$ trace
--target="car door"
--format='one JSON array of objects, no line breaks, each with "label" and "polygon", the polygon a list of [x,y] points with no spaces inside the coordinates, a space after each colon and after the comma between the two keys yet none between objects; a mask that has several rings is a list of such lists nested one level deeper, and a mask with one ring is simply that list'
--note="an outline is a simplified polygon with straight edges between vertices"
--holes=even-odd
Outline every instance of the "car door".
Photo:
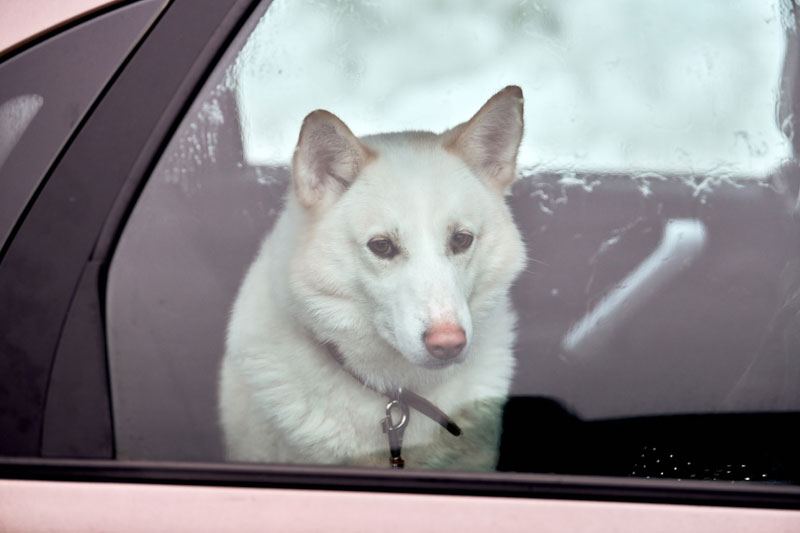
[{"label": "car door", "polygon": [[[587,23],[578,10],[539,4],[530,13],[509,3],[488,10],[489,19],[474,18],[481,8],[449,5],[446,18],[424,6],[333,5],[175,0],[164,9],[87,115],[18,221],[0,262],[3,362],[2,473],[6,479],[57,480],[55,485],[5,484],[5,494],[31,504],[38,490],[72,492],[85,505],[107,497],[128,521],[133,500],[163,511],[166,522],[198,511],[164,508],[162,493],[209,505],[198,514],[213,523],[232,511],[283,524],[323,519],[305,515],[296,502],[333,502],[342,527],[394,507],[393,524],[407,528],[424,511],[437,523],[475,524],[494,516],[512,530],[536,521],[555,529],[610,524],[641,530],[668,517],[690,528],[711,527],[716,517],[775,529],[798,523],[798,438],[792,434],[799,411],[797,337],[798,182],[791,125],[794,102],[795,35],[779,21],[793,20],[793,12],[758,26],[785,55],[776,63],[784,96],[767,104],[782,109],[777,127],[755,132],[719,124],[675,148],[677,134],[636,145],[638,136],[679,127],[672,123],[647,125],[647,101],[628,110],[608,95],[639,98],[648,92],[579,84],[581,73],[596,83],[621,83],[611,74],[627,57],[604,58],[602,77],[591,78],[592,60],[554,67],[588,45],[567,39]],[[570,131],[557,118],[527,129],[530,149],[556,146],[548,157],[528,154],[509,201],[528,248],[528,265],[511,292],[519,317],[517,372],[505,411],[500,463],[496,472],[395,471],[309,465],[224,463],[216,412],[216,381],[230,306],[249,262],[283,206],[298,121],[317,102],[357,115],[364,129],[442,128],[488,85],[505,78],[522,78],[529,108],[566,105],[565,122],[599,105],[617,111],[582,122],[585,142],[599,153],[569,144]],[[453,28],[476,32],[475,42],[421,47],[394,35],[410,28],[441,40],[435,20],[459,21]],[[728,44],[705,51],[706,70],[693,73],[692,83],[709,78],[733,79]],[[420,69],[371,55],[383,42],[433,58]],[[522,43],[506,65],[499,61],[500,28]],[[440,108],[408,118],[423,91],[438,95]],[[602,95],[569,108],[564,87]],[[709,13],[692,13],[696,43],[702,43]],[[748,4],[730,21],[745,27],[760,10]],[[549,81],[531,81],[528,65],[553,73]],[[654,115],[665,122],[671,113],[700,113],[684,101],[685,107]],[[707,162],[720,154],[742,156],[715,168]],[[679,67],[701,67],[663,53]],[[29,518],[0,509],[20,525]],[[714,134],[730,136],[726,144],[709,141]],[[213,496],[190,485],[220,489]],[[456,80],[441,90],[445,72]],[[624,142],[613,132],[633,130]],[[620,13],[637,12],[622,1]]]}]

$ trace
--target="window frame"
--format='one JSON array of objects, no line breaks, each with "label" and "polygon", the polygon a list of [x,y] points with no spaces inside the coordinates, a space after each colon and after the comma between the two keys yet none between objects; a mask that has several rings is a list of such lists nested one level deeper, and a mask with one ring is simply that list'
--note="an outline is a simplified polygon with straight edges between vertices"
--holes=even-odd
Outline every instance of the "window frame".
[{"label": "window frame", "polygon": [[800,487],[751,483],[725,483],[717,481],[666,480],[497,472],[454,472],[334,467],[322,465],[272,465],[233,463],[208,464],[204,463],[146,462],[134,461],[18,459],[0,461],[0,478],[72,482],[143,483],[157,485],[176,485],[360,492],[401,493],[440,495],[637,503],[771,509],[800,510]]},{"label": "window frame", "polygon": [[[15,431],[18,424],[26,425],[25,437],[14,442],[15,449],[0,448],[0,453],[34,456],[113,457],[113,437],[103,315],[106,267],[118,234],[150,170],[208,73],[255,5],[256,0],[192,1],[174,0],[161,13],[50,170],[0,257],[0,291],[5,303],[0,319],[6,332],[0,346],[10,354],[25,354],[8,369],[17,373],[9,387],[9,396],[20,400],[9,408],[7,417],[0,418],[0,425]],[[68,420],[47,414],[52,408],[72,414]],[[106,181],[98,182],[96,176],[106,176]],[[76,384],[82,391],[75,395]]]}]

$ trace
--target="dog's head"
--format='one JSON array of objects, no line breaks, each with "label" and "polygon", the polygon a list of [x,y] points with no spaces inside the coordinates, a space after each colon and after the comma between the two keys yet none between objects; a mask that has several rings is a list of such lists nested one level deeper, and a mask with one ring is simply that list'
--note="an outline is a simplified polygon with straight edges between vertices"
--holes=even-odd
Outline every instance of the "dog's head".
[{"label": "dog's head", "polygon": [[340,119],[326,111],[314,111],[305,118],[293,161],[294,200],[305,221],[292,266],[292,287],[297,310],[321,340],[332,341],[343,335],[369,342],[373,336],[419,367],[440,368],[465,360],[473,340],[473,324],[505,298],[508,287],[524,265],[524,247],[503,197],[516,175],[516,158],[523,131],[522,90],[511,85],[495,95],[468,121],[440,135],[426,132],[408,132],[357,138]]}]

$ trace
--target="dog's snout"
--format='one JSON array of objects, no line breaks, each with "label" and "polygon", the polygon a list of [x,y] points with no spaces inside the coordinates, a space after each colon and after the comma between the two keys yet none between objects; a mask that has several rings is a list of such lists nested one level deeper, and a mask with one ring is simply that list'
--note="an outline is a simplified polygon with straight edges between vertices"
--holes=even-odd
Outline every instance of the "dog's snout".
[{"label": "dog's snout", "polygon": [[446,360],[454,358],[460,354],[466,344],[466,335],[464,329],[459,325],[452,323],[442,323],[440,324],[435,324],[424,333],[423,338],[427,351],[434,357],[441,360]]}]

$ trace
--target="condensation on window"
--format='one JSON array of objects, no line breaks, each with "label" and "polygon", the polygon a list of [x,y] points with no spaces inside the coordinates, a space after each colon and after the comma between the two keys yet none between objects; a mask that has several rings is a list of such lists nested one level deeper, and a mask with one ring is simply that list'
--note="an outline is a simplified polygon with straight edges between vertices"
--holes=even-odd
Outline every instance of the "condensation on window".
[{"label": "condensation on window", "polygon": [[649,195],[651,183],[673,173],[708,176],[706,180],[692,181],[698,196],[722,180],[764,176],[792,156],[785,132],[792,129],[793,117],[775,118],[787,33],[795,30],[785,1],[739,0],[652,2],[617,0],[607,2],[539,0],[409,2],[409,1],[274,1],[243,50],[236,92],[243,122],[244,156],[251,165],[286,165],[290,159],[302,118],[312,109],[325,108],[341,117],[358,135],[412,129],[442,130],[469,117],[465,113],[507,84],[521,85],[526,96],[526,131],[520,156],[522,173],[564,172],[564,187],[591,187],[580,175],[586,172],[625,172],[636,176],[642,194]]},{"label": "condensation on window", "polygon": [[195,102],[177,131],[170,148],[165,153],[158,174],[168,184],[176,186],[189,197],[201,190],[206,182],[204,178],[208,173],[221,172],[220,178],[247,180],[253,179],[260,185],[275,185],[279,180],[273,172],[263,166],[247,164],[244,159],[242,145],[242,117],[237,109],[236,90],[242,68],[249,60],[249,55],[241,52],[228,62],[226,67],[213,73],[200,98]]},{"label": "condensation on window", "polygon": [[220,130],[226,123],[226,115],[221,102],[233,87],[229,78],[228,79],[212,86],[201,100],[197,102],[188,116],[188,120],[182,123],[175,138],[175,144],[166,154],[166,160],[162,167],[162,178],[168,183],[180,186],[189,195],[194,189],[203,187],[199,181],[192,178],[197,170],[206,162],[217,163]]},{"label": "condensation on window", "polygon": [[247,167],[247,177],[268,185],[285,176],[304,115],[319,107],[337,114],[359,135],[413,129],[440,131],[468,118],[463,110],[470,110],[506,84],[520,84],[526,96],[525,133],[518,162],[522,175],[558,174],[558,187],[536,190],[538,207],[547,214],[568,201],[570,190],[594,190],[598,173],[628,174],[644,197],[652,195],[652,185],[678,176],[701,204],[718,185],[767,176],[790,158],[795,116],[779,113],[781,77],[788,35],[796,32],[788,1],[645,2],[620,0],[598,4],[589,0],[503,0],[496,2],[445,2],[278,0],[272,3],[249,37],[234,63],[221,73],[203,102],[197,105],[179,133],[179,148],[171,153],[164,177],[188,193],[203,186],[191,178],[199,165],[218,159],[221,127],[240,136],[239,167]]}]

